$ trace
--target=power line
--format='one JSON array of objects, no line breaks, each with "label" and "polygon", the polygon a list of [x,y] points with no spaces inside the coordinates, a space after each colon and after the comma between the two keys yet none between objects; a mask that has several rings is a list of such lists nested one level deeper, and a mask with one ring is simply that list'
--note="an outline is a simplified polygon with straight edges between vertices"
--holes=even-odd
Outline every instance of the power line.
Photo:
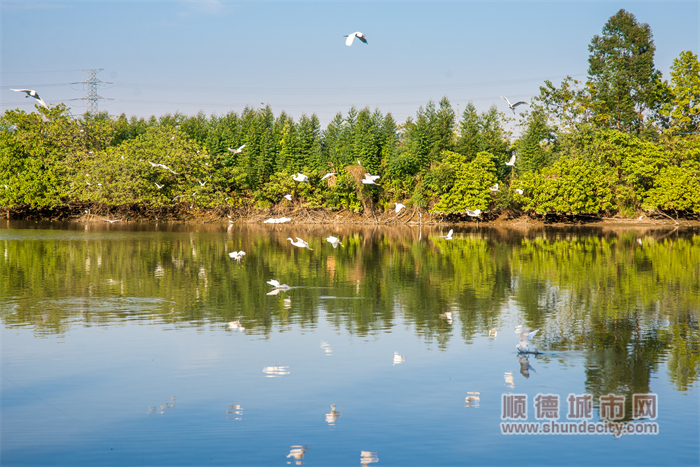
[{"label": "power line", "polygon": [[101,69],[86,69],[80,70],[88,73],[88,80],[81,82],[70,83],[73,84],[87,84],[87,95],[81,98],[71,99],[69,100],[83,100],[87,101],[87,112],[94,114],[98,113],[98,100],[113,100],[115,99],[104,98],[97,94],[97,87],[101,84],[114,84],[109,82],[104,82],[96,78],[96,74],[105,69],[99,68]]}]

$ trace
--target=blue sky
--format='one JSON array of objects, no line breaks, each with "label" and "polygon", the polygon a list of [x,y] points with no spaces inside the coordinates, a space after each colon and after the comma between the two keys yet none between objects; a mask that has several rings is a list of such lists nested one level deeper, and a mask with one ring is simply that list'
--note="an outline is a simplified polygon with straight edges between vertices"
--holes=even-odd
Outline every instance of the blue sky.
[{"label": "blue sky", "polygon": [[[207,114],[223,114],[268,102],[276,116],[283,110],[295,117],[316,112],[324,127],[338,111],[346,114],[351,105],[390,112],[400,124],[430,100],[437,102],[445,95],[460,112],[470,100],[482,112],[495,103],[502,112],[508,110],[500,94],[515,100],[529,100],[546,78],[558,84],[567,74],[584,81],[587,73],[588,46],[594,34],[600,34],[606,21],[622,7],[634,14],[639,22],[650,24],[656,46],[655,65],[668,80],[671,63],[683,50],[700,51],[700,2],[535,1],[387,2],[375,2],[93,1],[56,1],[44,2],[3,0],[1,4],[1,65],[0,112],[12,107],[32,111],[35,102],[9,90],[18,87],[35,88],[48,104],[67,103],[75,116],[85,112],[84,101],[69,101],[88,94],[83,85],[72,84],[88,78],[80,69],[105,68],[96,77],[112,84],[99,86],[98,95],[115,100],[98,102],[100,110],[144,117],[180,112],[190,115],[202,110]],[[361,30],[367,36],[368,45],[358,42],[346,48],[343,35]]]}]

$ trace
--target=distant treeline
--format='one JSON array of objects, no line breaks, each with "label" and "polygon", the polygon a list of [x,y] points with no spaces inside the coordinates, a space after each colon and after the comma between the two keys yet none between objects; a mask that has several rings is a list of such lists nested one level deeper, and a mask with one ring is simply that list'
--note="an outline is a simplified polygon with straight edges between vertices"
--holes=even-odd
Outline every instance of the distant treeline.
[{"label": "distant treeline", "polygon": [[[621,9],[590,43],[589,76],[585,84],[568,77],[557,87],[547,80],[528,106],[518,106],[520,137],[513,140],[506,126],[512,119],[494,106],[480,114],[470,102],[459,116],[445,96],[438,104],[430,101],[402,124],[378,110],[352,108],[344,115],[339,112],[324,130],[315,114],[295,120],[284,112],[275,117],[270,108],[247,108],[240,114],[186,116],[178,113],[149,119],[86,113],[82,119],[74,119],[66,106],[37,107],[37,114],[8,109],[0,119],[0,186],[0,206],[12,209],[60,208],[77,203],[106,207],[193,208],[236,208],[246,206],[264,210],[276,204],[335,210],[391,209],[397,202],[443,214],[463,213],[466,209],[488,211],[510,208],[541,213],[575,214],[608,212],[632,217],[647,209],[686,213],[700,213],[700,62],[691,51],[682,52],[673,62],[670,81],[664,81],[652,62],[655,49],[649,25],[638,23],[633,15]],[[361,184],[364,173],[380,176],[379,186]],[[297,183],[291,176],[299,172],[307,175],[311,183]],[[505,165],[515,155],[515,164]],[[328,172],[336,175],[320,180]]]}]

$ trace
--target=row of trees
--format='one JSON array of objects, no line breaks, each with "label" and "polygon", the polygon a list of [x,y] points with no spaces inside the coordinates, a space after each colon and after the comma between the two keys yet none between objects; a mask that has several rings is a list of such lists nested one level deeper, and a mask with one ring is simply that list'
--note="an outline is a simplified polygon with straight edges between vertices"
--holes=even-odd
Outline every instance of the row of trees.
[{"label": "row of trees", "polygon": [[[513,138],[507,129],[511,120],[494,106],[481,114],[470,102],[459,116],[445,96],[438,104],[430,102],[402,124],[378,110],[351,108],[345,116],[339,113],[324,130],[315,114],[295,120],[284,112],[275,116],[269,107],[217,116],[175,114],[145,119],[86,114],[82,120],[74,120],[65,106],[37,109],[50,121],[44,122],[41,115],[9,109],[0,119],[0,181],[0,205],[11,207],[53,208],[79,202],[111,207],[140,205],[158,208],[186,204],[192,207],[237,207],[248,204],[263,209],[278,203],[359,211],[369,208],[390,209],[395,201],[445,214],[462,212],[466,209],[494,210],[509,207],[545,213],[597,213],[610,210],[633,216],[641,210],[700,211],[700,64],[696,55],[687,50],[674,60],[670,82],[664,81],[652,62],[655,50],[649,25],[638,23],[633,15],[621,9],[590,42],[589,78],[585,84],[567,77],[558,87],[546,80],[528,110],[520,115],[521,137]],[[381,187],[361,184],[363,172],[380,175]],[[290,176],[299,171],[310,177],[311,184],[297,184]],[[320,183],[322,175],[332,172],[338,174]],[[515,154],[515,166],[504,164]],[[246,145],[239,154],[228,150]],[[292,203],[284,199],[285,194],[293,194]],[[499,192],[489,189],[498,182]],[[172,170],[152,166],[160,163]]]}]

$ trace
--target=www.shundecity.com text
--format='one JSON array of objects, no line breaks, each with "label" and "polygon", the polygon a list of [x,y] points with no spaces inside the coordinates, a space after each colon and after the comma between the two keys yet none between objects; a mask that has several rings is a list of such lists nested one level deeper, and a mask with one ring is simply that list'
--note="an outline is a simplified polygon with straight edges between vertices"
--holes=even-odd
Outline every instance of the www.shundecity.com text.
[{"label": "www.shundecity.com text", "polygon": [[659,433],[659,427],[657,422],[626,422],[618,423],[607,421],[591,422],[586,420],[578,422],[559,422],[555,420],[540,422],[501,422],[501,434],[522,434],[529,435],[535,434],[554,435],[609,435],[611,434],[617,437],[624,435],[646,435]]}]

